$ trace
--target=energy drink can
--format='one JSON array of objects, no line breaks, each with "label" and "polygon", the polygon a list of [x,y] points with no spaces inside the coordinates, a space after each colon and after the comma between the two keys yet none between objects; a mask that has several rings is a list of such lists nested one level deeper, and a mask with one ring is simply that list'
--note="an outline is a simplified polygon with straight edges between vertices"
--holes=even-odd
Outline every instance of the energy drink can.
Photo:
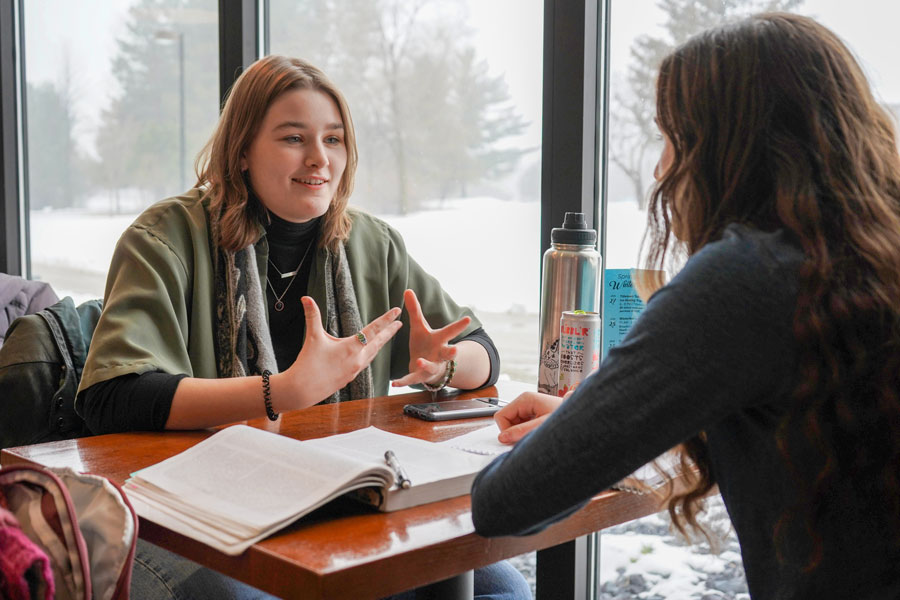
[{"label": "energy drink can", "polygon": [[561,397],[573,390],[599,366],[600,354],[601,322],[599,312],[575,311],[563,311],[560,321],[559,356],[559,382],[557,395]]}]

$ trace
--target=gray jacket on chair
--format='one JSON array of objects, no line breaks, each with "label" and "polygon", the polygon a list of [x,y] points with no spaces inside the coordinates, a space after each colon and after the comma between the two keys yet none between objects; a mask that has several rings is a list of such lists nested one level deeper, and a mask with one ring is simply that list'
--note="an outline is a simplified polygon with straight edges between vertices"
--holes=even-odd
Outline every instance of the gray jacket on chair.
[{"label": "gray jacket on chair", "polygon": [[49,284],[44,282],[27,280],[17,276],[0,273],[0,346],[4,341],[5,333],[12,321],[21,316],[35,313],[50,306],[58,301],[58,297]]}]

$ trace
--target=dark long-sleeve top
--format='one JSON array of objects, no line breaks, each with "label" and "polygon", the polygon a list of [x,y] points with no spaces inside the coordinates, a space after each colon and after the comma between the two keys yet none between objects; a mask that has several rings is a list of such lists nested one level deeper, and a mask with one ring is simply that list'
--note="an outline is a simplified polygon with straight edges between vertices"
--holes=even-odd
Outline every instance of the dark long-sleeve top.
[{"label": "dark long-sleeve top", "polygon": [[[798,495],[775,441],[775,431],[788,409],[797,366],[797,347],[792,331],[802,253],[783,232],[765,233],[732,224],[721,239],[698,251],[674,279],[654,295],[624,341],[611,351],[602,364],[543,425],[528,435],[509,453],[493,461],[473,483],[472,511],[476,532],[486,536],[531,534],[574,512],[590,498],[673,446],[706,430],[712,470],[740,542],[750,593],[753,600],[799,598],[900,598],[900,557],[886,530],[884,510],[849,485],[838,486],[823,518],[824,561],[809,577],[802,573],[811,546],[801,519],[791,520],[784,539],[784,562],[778,562],[773,534],[775,525]],[[823,464],[819,456],[808,454],[797,459],[799,468],[816,475]]]},{"label": "dark long-sleeve top", "polygon": [[[312,262],[311,258],[319,231],[319,219],[304,223],[291,223],[271,214],[271,221],[266,228],[271,263],[266,284],[270,333],[279,370],[284,370],[292,364],[301,350],[305,332],[305,316],[300,300],[307,292]],[[84,391],[84,417],[91,431],[98,433],[137,430],[162,430],[165,426],[178,383],[187,375],[152,371],[139,374],[126,374],[94,384]],[[498,380],[500,360],[497,349],[483,328],[479,327],[462,338],[480,343],[488,353],[491,366],[490,375],[484,385],[493,385]],[[279,277],[279,273],[287,273],[297,270],[294,280]],[[284,302],[284,310],[278,311],[273,308],[277,298]]]}]

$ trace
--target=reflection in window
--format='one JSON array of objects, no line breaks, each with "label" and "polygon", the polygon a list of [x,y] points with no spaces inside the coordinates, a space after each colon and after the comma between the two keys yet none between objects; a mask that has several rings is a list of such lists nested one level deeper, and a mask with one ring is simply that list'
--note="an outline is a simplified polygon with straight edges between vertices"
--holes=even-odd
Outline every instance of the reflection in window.
[{"label": "reflection in window", "polygon": [[128,2],[42,0],[24,3],[27,152],[32,276],[48,281],[60,296],[71,295],[77,300],[102,296],[106,273],[116,239],[139,211],[163,197],[181,193],[194,183],[192,160],[210,134],[218,112],[218,21],[216,0],[135,0]]},{"label": "reflection in window", "polygon": [[495,0],[488,2],[453,0],[406,0],[294,2],[270,0],[270,49],[274,53],[303,58],[323,69],[347,97],[358,134],[360,162],[352,204],[384,218],[401,232],[412,254],[460,302],[474,308],[501,352],[502,374],[520,381],[536,381],[538,297],[542,31],[543,1]]}]

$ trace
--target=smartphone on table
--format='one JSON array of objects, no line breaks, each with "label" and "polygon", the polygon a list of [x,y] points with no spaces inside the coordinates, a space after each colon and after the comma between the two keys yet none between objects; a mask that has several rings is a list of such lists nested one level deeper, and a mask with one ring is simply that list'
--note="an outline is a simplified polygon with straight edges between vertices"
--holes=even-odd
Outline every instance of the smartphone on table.
[{"label": "smartphone on table", "polygon": [[428,421],[439,421],[490,416],[497,412],[502,406],[498,397],[483,397],[465,400],[451,400],[436,402],[405,405],[403,410],[405,414]]}]

